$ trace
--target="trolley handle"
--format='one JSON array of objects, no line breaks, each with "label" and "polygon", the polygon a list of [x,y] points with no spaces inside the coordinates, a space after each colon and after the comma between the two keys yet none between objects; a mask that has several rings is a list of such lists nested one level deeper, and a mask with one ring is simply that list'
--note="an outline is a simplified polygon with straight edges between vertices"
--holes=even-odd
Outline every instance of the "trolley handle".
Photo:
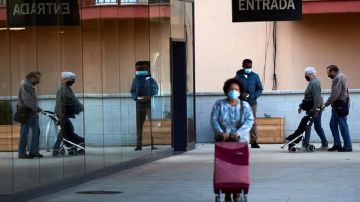
[{"label": "trolley handle", "polygon": [[47,115],[57,115],[53,112],[49,111],[45,110],[46,111],[41,111],[42,114]]}]

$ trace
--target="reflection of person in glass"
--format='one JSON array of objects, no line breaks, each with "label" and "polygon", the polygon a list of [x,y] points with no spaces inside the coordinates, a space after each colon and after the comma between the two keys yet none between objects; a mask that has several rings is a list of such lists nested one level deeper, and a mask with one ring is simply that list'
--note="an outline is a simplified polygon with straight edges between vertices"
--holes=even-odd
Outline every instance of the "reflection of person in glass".
[{"label": "reflection of person in glass", "polygon": [[[136,115],[137,137],[137,145],[134,151],[142,150],[142,135],[143,127],[145,120],[147,114],[149,121],[151,118],[151,97],[158,94],[158,85],[156,81],[151,77],[150,70],[150,61],[138,61],[135,65],[136,70],[136,74],[133,80],[130,92],[133,99],[136,103]],[[153,138],[151,138],[151,145],[152,149],[157,149],[153,145]]]},{"label": "reflection of person in glass", "polygon": [[[25,80],[20,81],[20,86],[18,92],[18,96],[17,107],[18,109],[23,108],[27,108],[27,115],[28,117],[25,123],[21,123],[20,137],[19,141],[18,154],[19,159],[27,159],[36,157],[39,158],[43,157],[43,155],[39,154],[39,138],[40,134],[39,121],[39,117],[38,112],[41,112],[42,110],[38,105],[37,97],[35,87],[40,81],[41,73],[36,71],[28,73]],[[32,131],[31,145],[27,147],[31,149],[28,156],[26,153],[26,149],[29,129],[29,127]]]},{"label": "reflection of person in glass", "polygon": [[[78,114],[83,111],[83,106],[75,96],[71,88],[71,87],[75,82],[76,75],[71,72],[62,72],[61,79],[61,85],[57,91],[56,99],[56,103],[55,107],[54,112],[60,120],[61,132],[60,130],[56,141],[53,148],[53,156],[57,157],[60,155],[60,151],[59,151],[62,140],[64,138],[76,144],[83,146],[84,144],[84,138],[77,135],[74,131],[74,127],[69,118],[75,118],[75,114]],[[69,152],[69,154],[76,154],[75,147],[73,152]],[[64,142],[68,147],[73,145],[67,145],[69,143]]]}]

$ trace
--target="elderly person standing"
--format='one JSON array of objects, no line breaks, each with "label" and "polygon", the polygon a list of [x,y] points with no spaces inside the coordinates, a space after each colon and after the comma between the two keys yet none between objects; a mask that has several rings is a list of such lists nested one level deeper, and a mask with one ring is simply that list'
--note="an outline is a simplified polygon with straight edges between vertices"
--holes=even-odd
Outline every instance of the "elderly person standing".
[{"label": "elderly person standing", "polygon": [[[332,79],[331,93],[329,98],[325,103],[325,107],[332,106],[332,109],[330,123],[330,128],[334,139],[334,143],[333,147],[329,149],[329,151],[348,152],[352,152],[352,145],[348,126],[347,121],[347,117],[349,110],[349,101],[348,86],[346,82],[346,76],[340,72],[338,67],[335,65],[331,65],[327,67],[327,73],[329,78]],[[344,145],[342,148],[339,132],[339,128],[344,141]]]},{"label": "elderly person standing", "polygon": [[53,157],[59,157],[61,151],[59,151],[62,138],[66,138],[68,140],[77,144],[84,143],[84,139],[76,134],[75,134],[73,125],[70,118],[75,118],[75,115],[83,111],[83,106],[75,96],[71,88],[71,86],[75,83],[76,75],[71,72],[62,72],[61,79],[61,85],[57,91],[56,99],[56,103],[54,111],[57,116],[58,116],[60,120],[61,130],[59,133],[56,141],[53,148]]},{"label": "elderly person standing", "polygon": [[[18,158],[23,159],[31,159],[35,157],[40,158],[44,156],[39,153],[39,138],[40,134],[39,121],[39,117],[38,112],[42,111],[38,104],[36,92],[35,87],[40,81],[41,73],[37,71],[32,71],[27,75],[25,79],[20,82],[20,86],[18,92],[17,110],[22,109],[28,118],[25,122],[21,123],[20,137],[19,141],[18,154]],[[26,152],[28,134],[30,128],[32,131],[31,145],[27,145],[30,151],[28,156]]]},{"label": "elderly person standing", "polygon": [[[251,106],[246,102],[242,101],[238,98],[243,88],[241,82],[236,79],[229,79],[224,83],[223,90],[226,98],[218,100],[214,105],[211,114],[210,123],[215,135],[215,139],[218,141],[238,141],[248,143],[249,141],[249,133],[252,127],[254,122],[254,118],[252,112]],[[237,193],[233,193],[233,201],[239,201],[240,195]],[[231,193],[225,193],[225,201],[231,201]]]},{"label": "elderly person standing", "polygon": [[[305,68],[305,79],[308,81],[308,85],[305,91],[304,98],[304,100],[311,100],[313,105],[311,106],[307,109],[306,110],[299,107],[299,113],[303,110],[305,110],[307,115],[314,115],[314,117],[306,127],[305,136],[303,140],[302,146],[306,149],[309,145],[309,143],[311,132],[311,128],[313,124],[316,132],[320,138],[321,140],[322,146],[317,150],[319,150],[323,151],[328,149],[328,142],[325,136],[325,134],[321,124],[322,110],[315,112],[316,108],[321,108],[323,105],[323,99],[321,93],[321,84],[319,79],[315,76],[316,74],[316,69],[310,66]],[[315,115],[311,113],[316,113]]]}]

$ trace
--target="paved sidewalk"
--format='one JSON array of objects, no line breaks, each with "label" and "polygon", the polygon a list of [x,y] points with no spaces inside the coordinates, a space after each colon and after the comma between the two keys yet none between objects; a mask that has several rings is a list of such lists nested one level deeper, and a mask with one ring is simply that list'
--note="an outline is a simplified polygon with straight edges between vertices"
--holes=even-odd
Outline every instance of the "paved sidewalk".
[{"label": "paved sidewalk", "polygon": [[[291,153],[280,149],[280,145],[262,145],[260,150],[251,149],[251,183],[249,195],[249,202],[289,202],[312,201],[341,202],[355,202],[360,201],[360,144],[356,142],[353,146],[354,151],[350,153],[329,152],[297,153]],[[214,201],[212,186],[213,164],[213,144],[198,144],[196,150],[150,163],[106,177],[98,179],[46,196],[31,201],[36,202],[103,202],[112,201],[145,202],[207,202]],[[98,194],[94,195],[76,194],[80,191],[120,191],[124,193],[110,195]]]}]

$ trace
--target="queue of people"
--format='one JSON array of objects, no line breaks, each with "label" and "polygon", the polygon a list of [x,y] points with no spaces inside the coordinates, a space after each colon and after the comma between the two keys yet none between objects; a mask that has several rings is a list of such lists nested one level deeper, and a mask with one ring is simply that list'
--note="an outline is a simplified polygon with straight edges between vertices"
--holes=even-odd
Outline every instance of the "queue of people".
[{"label": "queue of people", "polygon": [[[331,94],[324,104],[321,92],[321,85],[320,81],[316,76],[316,70],[313,66],[305,68],[305,79],[309,82],[304,94],[304,100],[310,100],[312,104],[309,109],[303,109],[300,105],[298,112],[304,111],[308,114],[314,112],[315,109],[320,108],[323,109],[316,112],[316,116],[307,127],[303,141],[302,146],[306,148],[309,143],[312,124],[321,140],[321,146],[318,150],[323,150],[345,152],[352,152],[352,147],[349,129],[347,123],[347,116],[349,113],[349,100],[348,85],[345,76],[336,65],[331,65],[327,67],[328,78],[332,79]],[[251,148],[261,148],[257,143],[256,117],[257,99],[261,96],[263,89],[262,84],[258,75],[252,71],[252,61],[249,59],[245,59],[242,64],[242,68],[237,72],[235,77],[226,81],[223,88],[226,98],[219,100],[215,103],[211,113],[211,125],[215,134],[216,140],[233,140],[247,142],[251,144]],[[20,82],[18,93],[17,111],[23,113],[20,120],[21,126],[18,153],[19,159],[40,158],[44,157],[39,152],[39,138],[40,134],[39,119],[38,113],[42,111],[38,104],[35,87],[40,83],[41,73],[37,71],[33,71],[28,74],[25,79]],[[158,84],[151,76],[149,61],[138,61],[135,65],[136,73],[131,88],[130,92],[136,104],[137,142],[135,151],[142,150],[142,129],[146,116],[151,119],[151,98],[158,94]],[[75,96],[71,88],[75,81],[76,75],[71,72],[62,72],[61,83],[56,98],[55,112],[61,120],[62,125],[66,134],[59,134],[58,138],[54,146],[53,156],[59,156],[58,150],[61,138],[65,136],[82,141],[74,132],[74,128],[69,118],[75,118],[75,114],[79,114],[83,110],[83,106]],[[328,149],[328,143],[321,122],[322,112],[328,105],[332,107],[331,114],[330,127],[334,141],[334,145]],[[32,132],[31,143],[27,143],[29,128]],[[341,144],[340,133],[345,143]],[[151,140],[152,150],[156,148]],[[30,150],[27,155],[26,147]]]},{"label": "queue of people", "polygon": [[[40,83],[41,73],[37,71],[32,71],[27,75],[25,79],[20,82],[20,86],[18,92],[17,111],[15,114],[14,119],[21,123],[20,137],[18,151],[18,159],[24,159],[41,158],[44,156],[39,153],[39,139],[40,135],[39,118],[39,113],[43,111],[39,106],[36,93],[35,86]],[[59,119],[59,123],[61,126],[58,136],[53,148],[53,157],[60,157],[59,147],[64,137],[71,141],[76,143],[83,142],[83,138],[75,134],[73,125],[69,118],[75,118],[75,114],[78,114],[83,111],[83,106],[75,96],[71,88],[71,87],[75,82],[76,75],[71,72],[62,72],[61,77],[61,85],[57,91],[55,108],[54,111]],[[32,132],[31,141],[30,145],[27,143],[29,128]],[[27,148],[30,148],[29,154],[27,154]]]},{"label": "queue of people", "polygon": [[[21,81],[18,92],[17,111],[14,116],[14,120],[21,123],[21,127],[18,154],[19,159],[43,158],[43,155],[39,153],[39,139],[40,135],[39,118],[39,113],[43,111],[39,106],[35,86],[40,83],[41,73],[37,71],[32,71],[27,75],[25,79]],[[83,149],[85,140],[76,134],[71,119],[84,110],[83,106],[75,96],[72,87],[76,80],[76,75],[72,72],[61,72],[61,84],[57,91],[54,112],[59,121],[60,130],[53,148],[52,156],[58,157],[64,154],[61,150],[61,144],[66,145],[70,148],[74,145],[78,145]],[[158,83],[151,77],[150,68],[150,61],[138,61],[135,65],[135,76],[130,91],[132,97],[136,103],[136,112],[137,142],[135,151],[142,150],[142,131],[146,116],[151,119],[151,98],[158,94]],[[32,130],[31,142],[27,143],[29,129]],[[153,139],[151,139],[151,150],[157,149],[153,144]],[[27,148],[30,150],[27,154]],[[66,140],[64,143],[64,137]]]},{"label": "queue of people", "polygon": [[[349,100],[348,86],[345,75],[340,72],[339,68],[335,65],[331,65],[327,67],[328,78],[332,79],[331,93],[325,104],[321,94],[321,85],[320,81],[316,76],[316,69],[313,67],[306,67],[304,71],[306,80],[308,85],[305,91],[303,101],[299,106],[298,112],[306,111],[307,114],[312,114],[314,117],[306,127],[305,133],[302,144],[305,151],[309,144],[312,124],[321,140],[321,147],[317,150],[325,151],[352,152],[352,147],[349,129],[347,123],[347,117],[349,113]],[[263,88],[258,75],[252,71],[252,61],[246,58],[243,62],[243,67],[236,74],[235,78],[227,80],[224,85],[224,92],[227,97],[225,100],[219,100],[214,104],[211,115],[211,124],[215,137],[215,141],[222,141],[235,138],[236,141],[245,141],[251,144],[251,148],[261,148],[256,142],[257,138],[256,125],[256,114],[257,98],[261,95]],[[330,127],[334,142],[334,145],[328,149],[328,143],[321,122],[322,112],[328,105],[332,107],[331,112]],[[243,138],[237,131],[245,130],[246,125],[239,124],[239,117],[243,116],[245,112],[241,113],[242,110],[250,107],[252,116],[247,115],[252,124],[251,130],[248,131],[250,135],[249,139]],[[234,82],[233,80],[239,81],[238,88],[234,88],[228,89],[228,82]],[[235,105],[239,100],[245,101],[246,105]],[[235,101],[230,97],[234,95],[238,95]],[[340,138],[340,133],[344,142],[342,145]],[[306,106],[305,108],[304,101],[306,101]],[[236,113],[242,114],[241,116]]]}]

